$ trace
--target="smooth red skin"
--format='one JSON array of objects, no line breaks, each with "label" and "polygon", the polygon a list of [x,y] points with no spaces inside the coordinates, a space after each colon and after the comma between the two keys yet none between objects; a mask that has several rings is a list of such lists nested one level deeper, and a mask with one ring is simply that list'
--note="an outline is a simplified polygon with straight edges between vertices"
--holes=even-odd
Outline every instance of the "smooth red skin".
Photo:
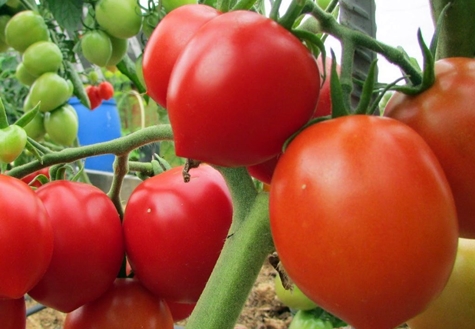
[{"label": "smooth red skin", "polygon": [[102,96],[101,98],[99,87],[97,86],[90,85],[85,88],[85,90],[87,94],[91,105],[90,110],[93,110],[100,106],[102,103]]},{"label": "smooth red skin", "polygon": [[30,184],[31,182],[31,186],[38,188],[39,187],[42,185],[40,181],[37,180],[33,181],[38,175],[43,175],[47,177],[48,178],[50,178],[49,171],[49,167],[46,167],[32,173],[21,178],[21,180],[27,184]]},{"label": "smooth red skin", "polygon": [[396,120],[381,117],[354,115],[327,121],[313,125],[303,131],[292,141],[276,167],[270,191],[270,224],[277,252],[284,267],[297,286],[318,305],[358,329],[392,329],[424,310],[442,291],[450,275],[457,251],[458,231],[455,207],[450,188],[438,160],[423,139],[410,128]]},{"label": "smooth red skin", "polygon": [[147,89],[147,93],[152,99],[163,107],[167,109],[167,92],[171,73],[178,56],[199,28],[212,19],[220,15],[218,11],[212,7],[206,5],[196,4],[184,5],[172,11],[163,18],[154,30],[146,45],[143,55],[143,76]]},{"label": "smooth red skin", "polygon": [[142,286],[139,281],[132,279],[116,279],[110,289],[97,299],[87,304],[68,314],[65,319],[63,329],[130,329],[134,328],[151,329],[173,329],[173,319],[166,303],[161,299],[154,295]]},{"label": "smooth red skin", "polygon": [[100,83],[98,87],[99,89],[99,96],[104,100],[108,100],[112,98],[114,94],[114,89],[113,85],[109,82],[108,81],[104,81]]},{"label": "smooth red skin", "polygon": [[63,312],[69,312],[102,295],[110,286],[118,274],[125,252],[122,230],[119,216],[112,202],[105,193],[96,187],[84,183],[68,181],[53,181],[37,189],[37,194],[44,204],[51,218],[54,234],[54,250],[52,259],[47,271],[41,280],[29,293],[32,298],[45,305]]},{"label": "smooth red skin", "polygon": [[283,143],[309,120],[314,113],[320,89],[320,78],[315,59],[301,42],[288,31],[274,21],[252,11],[231,11],[214,18],[197,31],[178,58],[171,76],[167,97],[168,112],[175,138],[176,155],[228,167],[248,166],[263,162],[277,155],[281,150]]},{"label": "smooth red skin", "polygon": [[[326,57],[324,68],[322,58],[320,55],[317,59],[317,64],[321,73],[325,70],[325,80],[322,79],[322,83],[319,98],[313,118],[317,118],[323,116],[331,115],[332,107],[330,89],[330,80],[332,60],[328,57]],[[271,184],[272,177],[280,154],[262,163],[247,167],[249,174],[253,177],[267,184]],[[339,74],[340,67],[337,63],[337,71]]]},{"label": "smooth red skin", "polygon": [[196,305],[196,303],[178,303],[170,301],[166,301],[169,308],[173,318],[173,321],[176,322],[181,321],[186,319],[190,316]]},{"label": "smooth red skin", "polygon": [[152,292],[168,301],[184,303],[196,303],[212,271],[225,241],[232,220],[232,206],[230,194],[223,177],[217,170],[207,165],[201,165],[191,171],[191,182],[184,183],[182,175],[182,167],[176,167],[142,182],[131,195],[126,206],[123,223],[127,256],[136,277]]},{"label": "smooth red skin", "polygon": [[16,299],[20,298],[40,280],[46,271],[51,259],[53,251],[53,231],[50,218],[44,206],[33,190],[27,184],[16,178],[0,174],[0,269],[0,298],[4,297]]},{"label": "smooth red skin", "polygon": [[406,96],[400,93],[395,93],[388,103],[385,109],[385,116],[394,118],[407,124],[418,132],[432,148],[439,160],[445,172],[451,187],[456,202],[461,237],[470,238],[475,238],[475,172],[474,168],[475,158],[475,149],[471,146],[475,138],[475,99],[474,95],[475,79],[475,60],[466,58],[448,58],[437,61],[435,65],[436,79],[433,86],[417,96]]},{"label": "smooth red skin", "polygon": [[26,329],[26,308],[25,301],[23,297],[16,299],[0,299],[0,320],[2,329]]}]

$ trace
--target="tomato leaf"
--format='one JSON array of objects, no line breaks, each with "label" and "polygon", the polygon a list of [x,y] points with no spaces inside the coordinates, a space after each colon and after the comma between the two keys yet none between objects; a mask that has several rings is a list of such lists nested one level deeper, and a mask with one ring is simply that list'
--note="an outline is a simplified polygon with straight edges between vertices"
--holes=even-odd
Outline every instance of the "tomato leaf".
[{"label": "tomato leaf", "polygon": [[64,28],[69,31],[76,31],[81,24],[83,0],[65,0],[61,1],[51,0],[46,0],[47,5],[49,9],[60,26]]}]

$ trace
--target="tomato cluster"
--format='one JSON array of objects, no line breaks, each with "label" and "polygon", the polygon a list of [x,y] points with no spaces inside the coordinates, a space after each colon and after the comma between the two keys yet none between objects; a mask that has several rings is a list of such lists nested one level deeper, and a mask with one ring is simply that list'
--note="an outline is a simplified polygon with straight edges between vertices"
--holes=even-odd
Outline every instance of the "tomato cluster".
[{"label": "tomato cluster", "polygon": [[112,98],[114,94],[114,87],[110,82],[106,81],[102,81],[97,85],[90,85],[85,88],[88,97],[91,105],[90,109],[93,110],[100,106],[103,100],[108,100]]}]

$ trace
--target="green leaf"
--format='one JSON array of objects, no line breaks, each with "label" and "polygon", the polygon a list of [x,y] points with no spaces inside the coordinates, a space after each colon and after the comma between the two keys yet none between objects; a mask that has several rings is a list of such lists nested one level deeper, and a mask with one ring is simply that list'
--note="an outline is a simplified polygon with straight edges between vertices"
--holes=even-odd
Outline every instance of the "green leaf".
[{"label": "green leaf", "polygon": [[69,31],[77,31],[81,24],[83,0],[64,0],[60,1],[54,0],[46,0],[49,9],[59,25]]}]

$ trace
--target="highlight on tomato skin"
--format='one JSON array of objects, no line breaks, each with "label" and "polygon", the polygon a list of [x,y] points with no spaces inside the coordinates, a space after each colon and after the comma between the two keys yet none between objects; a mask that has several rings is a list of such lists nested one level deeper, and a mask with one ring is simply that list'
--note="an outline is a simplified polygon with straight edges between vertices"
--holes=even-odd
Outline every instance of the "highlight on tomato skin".
[{"label": "highlight on tomato skin", "polygon": [[[451,273],[456,255],[459,231],[453,195],[444,172],[434,153],[424,140],[413,129],[395,119],[362,115],[352,115],[315,124],[302,131],[289,145],[279,160],[272,180],[269,203],[271,230],[277,252],[288,275],[311,300],[324,309],[356,328],[395,328],[424,310],[442,291]],[[328,275],[328,268],[332,268],[332,275]]]}]

